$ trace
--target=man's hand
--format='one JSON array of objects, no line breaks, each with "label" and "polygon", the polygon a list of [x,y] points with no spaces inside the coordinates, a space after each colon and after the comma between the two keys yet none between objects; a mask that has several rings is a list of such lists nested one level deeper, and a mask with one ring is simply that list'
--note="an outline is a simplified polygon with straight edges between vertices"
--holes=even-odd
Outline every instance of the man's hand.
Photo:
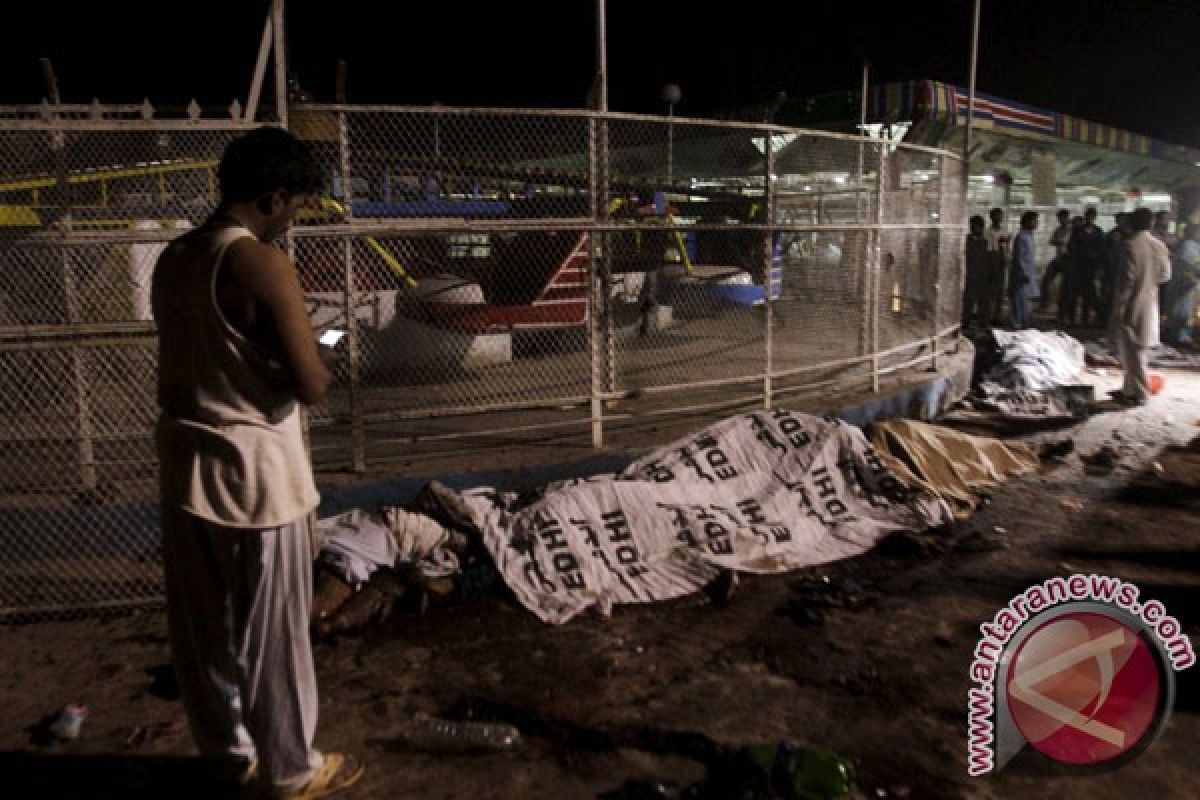
[{"label": "man's hand", "polygon": [[318,342],[317,347],[318,354],[325,367],[331,371],[335,369],[338,364],[345,361],[348,354],[344,342],[346,341],[345,337],[337,345],[331,346]]}]

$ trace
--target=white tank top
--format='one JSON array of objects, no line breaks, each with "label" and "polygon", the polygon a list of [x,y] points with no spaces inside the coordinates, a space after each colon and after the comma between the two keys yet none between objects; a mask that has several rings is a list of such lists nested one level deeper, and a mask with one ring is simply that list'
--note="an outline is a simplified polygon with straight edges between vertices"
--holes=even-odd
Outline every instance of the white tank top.
[{"label": "white tank top", "polygon": [[158,400],[161,411],[156,430],[162,502],[180,507],[201,518],[228,527],[256,529],[282,526],[308,514],[320,501],[303,437],[300,406],[285,383],[281,369],[265,352],[229,324],[217,305],[216,276],[230,243],[253,234],[243,226],[218,229],[201,228],[174,241],[159,258],[153,277],[152,304],[159,340]]}]

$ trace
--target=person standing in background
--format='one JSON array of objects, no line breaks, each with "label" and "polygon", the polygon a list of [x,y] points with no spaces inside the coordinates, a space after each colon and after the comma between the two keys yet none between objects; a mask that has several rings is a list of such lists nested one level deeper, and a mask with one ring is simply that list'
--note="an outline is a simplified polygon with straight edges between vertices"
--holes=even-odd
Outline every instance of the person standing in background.
[{"label": "person standing in background", "polygon": [[1059,321],[1065,325],[1076,325],[1076,309],[1082,306],[1078,324],[1087,325],[1092,321],[1096,303],[1096,278],[1103,267],[1104,245],[1104,233],[1095,223],[1097,212],[1094,207],[1088,207],[1084,215],[1083,224],[1073,231],[1068,244],[1068,271],[1064,308],[1060,308]]},{"label": "person standing in background", "polygon": [[965,243],[965,260],[966,264],[962,316],[962,324],[964,328],[973,323],[985,327],[990,324],[990,303],[988,279],[988,243],[984,234],[985,220],[980,214],[970,217],[968,234]]},{"label": "person standing in background", "polygon": [[1193,344],[1192,327],[1196,304],[1197,287],[1200,282],[1200,225],[1194,224],[1187,228],[1182,242],[1172,263],[1172,273],[1170,281],[1164,285],[1164,310],[1166,317],[1164,337],[1169,344],[1180,346]]},{"label": "person standing in background", "polygon": [[1097,308],[1098,320],[1107,321],[1111,314],[1112,296],[1123,244],[1132,234],[1129,213],[1120,212],[1115,215],[1115,225],[1105,236],[1103,261],[1100,276]]},{"label": "person standing in background", "polygon": [[995,207],[989,213],[991,224],[986,232],[987,252],[987,273],[989,313],[989,324],[998,324],[1004,317],[1005,279],[1008,268],[1011,234],[1005,229],[1003,208]]},{"label": "person standing in background", "polygon": [[1060,306],[1062,299],[1061,286],[1065,281],[1065,262],[1067,251],[1067,247],[1072,229],[1071,225],[1070,212],[1064,208],[1057,212],[1058,225],[1051,236],[1050,243],[1054,250],[1054,254],[1047,266],[1041,282],[1041,300],[1040,305],[1043,310],[1049,305],[1053,283],[1056,278],[1062,278],[1058,300]]},{"label": "person standing in background", "polygon": [[1149,209],[1139,208],[1132,215],[1133,235],[1123,244],[1116,281],[1108,334],[1116,345],[1118,357],[1125,374],[1122,389],[1112,393],[1117,402],[1126,405],[1147,405],[1150,395],[1147,368],[1147,350],[1159,345],[1159,286],[1170,279],[1170,261],[1166,246],[1151,233],[1155,217]]},{"label": "person standing in background", "polygon": [[1011,267],[1008,280],[1011,309],[1011,324],[1014,330],[1024,330],[1032,325],[1033,302],[1040,296],[1037,278],[1036,249],[1034,234],[1038,226],[1039,216],[1037,212],[1025,211],[1020,218],[1020,231],[1013,245]]}]

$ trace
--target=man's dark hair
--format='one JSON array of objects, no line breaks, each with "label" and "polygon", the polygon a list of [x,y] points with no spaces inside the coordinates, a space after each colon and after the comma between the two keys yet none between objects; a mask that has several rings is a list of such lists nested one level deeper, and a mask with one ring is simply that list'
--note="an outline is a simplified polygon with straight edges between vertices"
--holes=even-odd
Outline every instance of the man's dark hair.
[{"label": "man's dark hair", "polygon": [[1069,220],[1070,216],[1070,212],[1067,208],[1062,208],[1057,211],[1056,217],[1060,220]]},{"label": "man's dark hair", "polygon": [[1004,211],[1001,207],[993,207],[989,212],[989,217],[994,218],[997,216],[1003,217]]},{"label": "man's dark hair", "polygon": [[1090,205],[1086,210],[1084,215],[1086,219],[1094,219],[1097,217],[1098,213],[1096,208]]},{"label": "man's dark hair", "polygon": [[1155,215],[1150,209],[1142,207],[1137,209],[1130,214],[1131,227],[1136,231],[1145,231],[1149,230],[1153,227]]},{"label": "man's dark hair", "polygon": [[253,201],[265,194],[281,189],[291,195],[315,193],[324,189],[324,175],[307,145],[285,130],[273,127],[260,127],[236,139],[227,146],[218,168],[218,179],[223,203]]},{"label": "man's dark hair", "polygon": [[1037,211],[1025,211],[1020,218],[1020,225],[1023,229],[1027,229],[1037,222],[1039,215]]},{"label": "man's dark hair", "polygon": [[983,227],[985,224],[985,219],[980,215],[972,215],[969,220],[969,224],[971,228],[979,227]]}]

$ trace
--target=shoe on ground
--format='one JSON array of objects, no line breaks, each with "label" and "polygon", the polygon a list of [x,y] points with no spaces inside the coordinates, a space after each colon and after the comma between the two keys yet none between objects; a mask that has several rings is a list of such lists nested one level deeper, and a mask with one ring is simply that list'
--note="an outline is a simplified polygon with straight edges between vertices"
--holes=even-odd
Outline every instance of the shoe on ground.
[{"label": "shoe on ground", "polygon": [[335,753],[325,753],[322,765],[314,774],[306,785],[297,789],[285,790],[277,789],[272,792],[268,792],[266,796],[272,800],[316,800],[334,795],[355,785],[361,778],[365,771],[365,766],[359,758],[351,754]]}]

